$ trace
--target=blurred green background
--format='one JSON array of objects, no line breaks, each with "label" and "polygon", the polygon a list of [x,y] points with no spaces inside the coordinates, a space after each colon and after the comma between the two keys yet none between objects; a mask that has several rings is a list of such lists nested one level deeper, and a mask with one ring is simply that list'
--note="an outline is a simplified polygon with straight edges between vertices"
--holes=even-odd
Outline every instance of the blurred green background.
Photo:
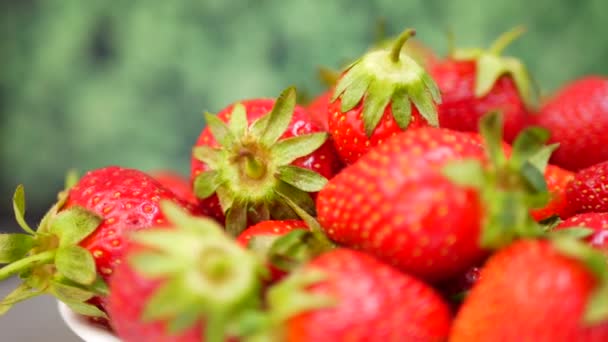
[{"label": "blurred green background", "polygon": [[452,30],[459,46],[487,45],[500,33],[520,24],[527,26],[528,33],[508,49],[507,53],[521,57],[547,93],[569,79],[588,73],[608,74],[607,2],[603,0],[579,1],[534,0],[486,1],[467,0],[449,1],[422,0],[418,1],[239,0],[133,0],[129,1],[35,0],[0,0],[0,214],[6,225],[13,226],[10,201],[13,189],[19,183],[25,184],[32,216],[37,218],[52,202],[56,193],[61,187],[66,169],[74,167],[83,170],[114,164],[144,169],[169,168],[188,173],[190,148],[204,124],[201,112],[217,111],[229,103],[242,98],[277,95],[286,86],[295,84],[313,95],[322,89],[315,75],[316,66],[323,65],[334,67],[362,53],[373,40],[378,17],[386,20],[388,34],[395,34],[407,27],[416,27],[420,40],[443,54],[446,50],[445,31]]}]

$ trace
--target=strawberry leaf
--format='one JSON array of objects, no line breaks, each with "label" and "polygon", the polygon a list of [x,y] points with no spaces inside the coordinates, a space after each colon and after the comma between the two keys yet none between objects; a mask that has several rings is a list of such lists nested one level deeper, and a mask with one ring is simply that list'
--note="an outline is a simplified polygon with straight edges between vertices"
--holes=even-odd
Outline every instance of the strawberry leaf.
[{"label": "strawberry leaf", "polygon": [[432,126],[438,126],[438,115],[432,97],[428,91],[423,87],[415,87],[413,86],[408,88],[409,95],[411,100],[414,104],[418,110],[421,116]]},{"label": "strawberry leaf", "polygon": [[235,137],[232,133],[227,125],[220,119],[216,115],[209,113],[204,113],[206,123],[212,134],[216,140],[221,146],[225,147],[229,147],[233,145],[235,141]]},{"label": "strawberry leaf", "polygon": [[94,296],[94,293],[83,289],[76,286],[72,286],[56,281],[51,281],[50,288],[50,292],[58,299],[64,302],[82,302],[86,301],[90,299]]},{"label": "strawberry leaf", "polygon": [[292,162],[296,159],[307,155],[313,152],[323,145],[327,139],[328,135],[325,131],[319,133],[315,133],[279,140],[272,149],[275,156],[274,160],[277,165],[286,165]]},{"label": "strawberry leaf", "polygon": [[535,167],[539,170],[544,171],[549,163],[549,160],[553,152],[559,147],[559,143],[555,143],[553,144],[544,146],[538,150],[538,151],[528,158],[528,162],[529,162]]},{"label": "strawberry leaf", "polygon": [[24,217],[26,208],[25,205],[25,194],[23,185],[18,185],[14,193],[13,198],[13,207],[16,220],[20,227],[26,232],[33,235],[35,234],[34,230],[27,224]]},{"label": "strawberry leaf", "polygon": [[370,96],[366,98],[363,108],[362,117],[365,131],[367,136],[371,136],[374,130],[380,121],[384,113],[385,108],[389,104],[393,91],[393,85],[390,81],[375,79],[369,84],[369,94],[386,94],[389,96]]},{"label": "strawberry leaf", "polygon": [[486,150],[486,154],[494,166],[499,167],[503,166],[505,162],[505,156],[502,147],[502,140],[503,118],[502,113],[494,111],[485,115],[480,119],[479,130],[483,138]]},{"label": "strawberry leaf", "polygon": [[17,303],[38,295],[41,293],[40,291],[27,285],[23,283],[5,297],[0,303],[0,316],[7,312],[13,305]]},{"label": "strawberry leaf", "polygon": [[137,269],[141,273],[147,277],[152,278],[156,278],[173,274],[183,269],[183,266],[179,259],[157,253],[147,252],[149,253],[144,252],[133,255],[129,259],[129,263]]},{"label": "strawberry leaf", "polygon": [[95,317],[107,318],[106,314],[94,305],[81,302],[63,302],[73,311],[84,316]]},{"label": "strawberry leaf", "polygon": [[55,258],[55,265],[60,273],[67,278],[79,284],[90,285],[95,281],[96,275],[96,269],[95,262],[91,254],[85,249],[79,246],[67,246],[58,248]]},{"label": "strawberry leaf", "polygon": [[241,137],[245,135],[247,131],[248,125],[246,109],[242,103],[236,103],[233,107],[229,121],[228,126],[231,132],[234,137]]},{"label": "strawberry leaf", "polygon": [[300,190],[308,192],[318,192],[327,184],[328,180],[319,174],[311,170],[291,165],[283,166],[278,169],[278,178]]},{"label": "strawberry leaf", "polygon": [[60,238],[59,242],[60,246],[67,246],[76,245],[96,230],[103,219],[94,213],[78,206],[76,206],[62,211],[56,215],[50,226],[50,232],[56,235]]},{"label": "strawberry leaf", "polygon": [[214,194],[220,185],[220,180],[218,176],[218,171],[207,171],[200,174],[195,178],[194,183],[194,192],[197,197],[201,199],[207,198]]},{"label": "strawberry leaf", "polygon": [[411,103],[408,96],[407,89],[401,88],[395,91],[392,97],[391,103],[393,116],[399,128],[404,129],[408,126],[411,121]]},{"label": "strawberry leaf", "polygon": [[0,234],[0,264],[6,263],[10,263],[17,260],[23,258],[34,245],[34,239],[31,235],[21,234]]},{"label": "strawberry leaf", "polygon": [[226,230],[228,234],[234,237],[238,236],[241,232],[247,228],[247,203],[246,203],[238,199],[232,204],[226,215]]},{"label": "strawberry leaf", "polygon": [[296,93],[295,88],[289,87],[280,94],[275,103],[269,115],[268,122],[261,136],[261,142],[263,145],[270,146],[274,144],[287,129],[292,118],[296,102]]},{"label": "strawberry leaf", "polygon": [[193,149],[193,154],[194,158],[200,161],[205,163],[211,169],[217,169],[220,164],[221,155],[222,155],[221,149],[213,148],[206,145],[201,145],[203,146],[198,146]]},{"label": "strawberry leaf", "polygon": [[453,182],[459,185],[480,189],[484,186],[485,173],[483,167],[479,161],[474,159],[466,159],[447,163],[441,170],[446,177]]}]

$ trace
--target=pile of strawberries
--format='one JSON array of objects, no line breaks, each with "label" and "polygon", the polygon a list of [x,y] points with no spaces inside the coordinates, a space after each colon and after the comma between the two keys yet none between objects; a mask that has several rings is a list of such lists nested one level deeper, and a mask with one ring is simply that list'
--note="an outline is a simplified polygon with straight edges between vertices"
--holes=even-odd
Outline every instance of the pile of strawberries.
[{"label": "pile of strawberries", "polygon": [[35,230],[24,221],[24,189],[19,185],[13,200],[16,218],[24,234],[0,234],[0,280],[18,274],[23,283],[0,303],[2,313],[18,302],[40,294],[51,294],[75,311],[109,327],[124,341],[608,341],[608,134],[608,78],[590,75],[566,85],[553,96],[540,99],[525,66],[517,59],[500,55],[505,47],[523,31],[518,28],[501,36],[489,49],[461,49],[441,58],[411,38],[415,32],[407,29],[399,37],[377,45],[338,74],[335,83],[306,108],[296,104],[296,90],[288,87],[278,98],[237,101],[216,115],[205,114],[206,125],[193,148],[190,181],[170,173],[150,173],[113,166],[90,171],[78,180],[71,175],[57,201]]}]

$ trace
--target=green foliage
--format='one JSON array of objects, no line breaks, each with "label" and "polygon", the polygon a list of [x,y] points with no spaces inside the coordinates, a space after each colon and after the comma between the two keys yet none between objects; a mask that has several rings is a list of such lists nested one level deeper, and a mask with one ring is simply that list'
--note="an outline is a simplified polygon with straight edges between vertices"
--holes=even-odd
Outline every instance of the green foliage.
[{"label": "green foliage", "polygon": [[[315,79],[315,68],[320,65],[338,67],[363,52],[372,41],[377,18],[385,17],[389,34],[396,34],[406,27],[416,27],[417,38],[443,53],[447,47],[445,31],[453,30],[458,46],[486,46],[501,33],[519,24],[527,26],[528,32],[505,51],[505,55],[520,56],[546,92],[583,73],[608,73],[608,45],[601,35],[605,30],[603,14],[608,11],[608,3],[602,0],[572,1],[537,0],[533,1],[516,0],[505,2],[470,0],[447,1],[431,0],[405,1],[379,0],[372,1],[276,0],[221,0],[133,1],[30,0],[0,2],[0,157],[0,196],[8,201],[15,184],[22,183],[32,189],[31,204],[35,212],[39,212],[51,203],[67,169],[73,167],[84,170],[114,163],[143,169],[172,168],[187,173],[190,149],[204,123],[203,111],[215,112],[234,100],[259,96],[275,96],[288,85],[294,84],[312,94],[320,90],[322,85]],[[2,204],[0,214],[8,215],[11,207]]]}]

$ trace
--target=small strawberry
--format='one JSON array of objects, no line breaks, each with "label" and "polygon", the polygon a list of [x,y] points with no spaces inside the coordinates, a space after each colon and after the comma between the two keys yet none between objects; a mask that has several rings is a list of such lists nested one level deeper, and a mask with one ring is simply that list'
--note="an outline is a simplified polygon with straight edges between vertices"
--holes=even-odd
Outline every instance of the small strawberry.
[{"label": "small strawberry", "polygon": [[470,341],[608,341],[608,270],[604,255],[575,240],[561,238],[553,241],[529,240],[519,241],[500,251],[490,258],[482,270],[480,279],[469,294],[454,322],[450,338],[452,342]]},{"label": "small strawberry", "polygon": [[197,203],[197,200],[192,190],[191,184],[187,178],[180,174],[170,170],[156,170],[148,173],[157,181],[166,188],[170,190],[174,193],[180,198],[190,203]]},{"label": "small strawberry", "polygon": [[274,323],[274,328],[267,332],[271,340],[283,340],[288,342],[323,341],[442,341],[447,339],[451,319],[449,309],[438,294],[430,287],[414,277],[404,274],[366,254],[346,249],[337,249],[317,257],[270,289],[267,298]]},{"label": "small strawberry", "polygon": [[336,157],[331,143],[327,141],[327,133],[313,121],[303,108],[295,105],[295,89],[288,87],[277,100],[265,99],[250,100],[230,106],[216,115],[206,114],[207,126],[200,135],[193,152],[192,165],[192,179],[195,193],[204,207],[212,208],[214,216],[222,220],[225,214],[226,229],[235,237],[249,225],[271,219],[286,219],[298,217],[287,203],[292,202],[314,214],[314,203],[309,193],[318,192],[333,175]]},{"label": "small strawberry", "polygon": [[566,189],[566,197],[571,206],[573,211],[578,213],[587,212],[608,212],[608,161],[606,161],[578,171],[575,176]]},{"label": "small strawberry", "polygon": [[422,67],[402,51],[403,44],[416,32],[410,29],[403,32],[390,48],[372,50],[353,63],[344,71],[335,88],[328,111],[329,131],[341,159],[347,164],[351,164],[368,151],[372,147],[378,145],[395,134],[408,128],[414,128],[437,124],[437,116],[435,104],[440,101],[439,92],[435,83]]},{"label": "small strawberry", "polygon": [[26,234],[0,234],[0,262],[9,264],[0,270],[0,279],[4,279],[13,274],[18,274],[24,282],[1,303],[0,312],[8,310],[12,304],[40,294],[52,294],[78,313],[91,316],[101,316],[105,315],[96,306],[84,303],[96,295],[106,296],[107,289],[103,280],[108,280],[116,266],[121,263],[125,244],[125,234],[165,222],[164,216],[159,206],[160,200],[170,200],[192,211],[192,205],[182,201],[148,175],[140,171],[113,166],[90,171],[66,191],[60,193],[58,201],[43,218],[37,230],[33,230],[24,220],[25,205],[23,188],[19,185],[13,200],[16,218]]},{"label": "small strawberry", "polygon": [[441,90],[442,103],[438,106],[439,126],[460,131],[476,131],[478,127],[478,121],[487,112],[497,110],[503,112],[505,122],[504,127],[504,137],[507,142],[512,142],[519,131],[525,126],[529,110],[535,101],[533,92],[532,82],[523,64],[518,59],[500,56],[503,49],[523,32],[520,27],[499,37],[488,50],[476,49],[455,50],[447,59],[435,63],[429,68],[429,72]]},{"label": "small strawberry", "polygon": [[584,213],[573,216],[559,223],[554,229],[557,230],[573,227],[582,227],[591,229],[592,231],[590,235],[585,240],[592,246],[608,252],[608,213],[591,213]]},{"label": "small strawberry", "polygon": [[339,244],[366,252],[396,266],[403,271],[430,281],[444,280],[460,274],[484,258],[488,248],[500,247],[519,234],[540,234],[539,230],[528,213],[528,205],[538,205],[547,191],[541,172],[527,161],[547,136],[542,131],[532,128],[525,131],[516,141],[510,158],[506,160],[500,140],[501,127],[499,116],[491,115],[482,120],[482,130],[487,151],[482,146],[482,137],[477,134],[437,128],[422,128],[401,133],[377,147],[333,178],[319,194],[317,201],[318,220],[330,238]]},{"label": "small strawberry", "polygon": [[533,119],[534,124],[547,128],[551,133],[550,141],[561,144],[550,161],[555,164],[566,169],[576,171],[593,165],[608,160],[608,146],[605,133],[608,129],[608,79],[604,77],[592,76],[587,76],[566,85],[544,104],[539,113]]},{"label": "small strawberry", "polygon": [[134,242],[126,251],[126,261],[118,266],[110,284],[110,293],[108,310],[113,327],[123,342],[224,341],[234,336],[235,327],[239,325],[244,313],[261,309],[261,265],[255,255],[242,248],[224,233],[223,228],[210,219],[190,216],[180,208],[169,203],[161,203],[171,225],[167,228],[159,227],[131,235]]}]

